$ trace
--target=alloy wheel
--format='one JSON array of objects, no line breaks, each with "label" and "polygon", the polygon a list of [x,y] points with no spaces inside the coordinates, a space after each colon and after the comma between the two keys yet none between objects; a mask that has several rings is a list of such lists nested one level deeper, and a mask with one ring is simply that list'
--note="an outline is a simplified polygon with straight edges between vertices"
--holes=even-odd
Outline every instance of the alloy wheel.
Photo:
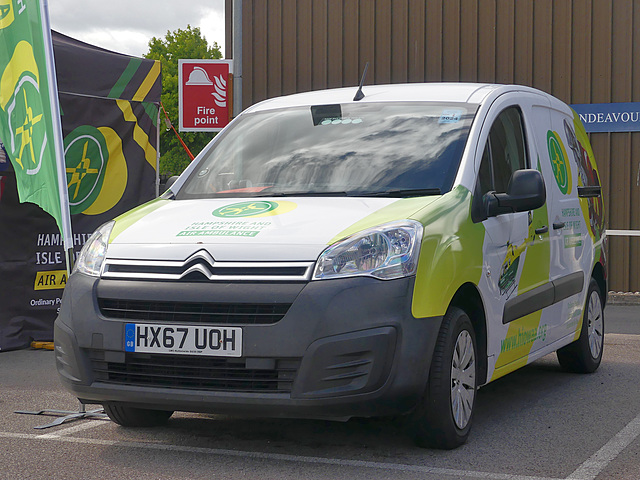
[{"label": "alloy wheel", "polygon": [[473,409],[476,386],[476,370],[474,344],[471,335],[467,330],[463,330],[457,337],[452,359],[451,372],[451,404],[453,416],[456,426],[460,429],[464,429],[470,421]]}]

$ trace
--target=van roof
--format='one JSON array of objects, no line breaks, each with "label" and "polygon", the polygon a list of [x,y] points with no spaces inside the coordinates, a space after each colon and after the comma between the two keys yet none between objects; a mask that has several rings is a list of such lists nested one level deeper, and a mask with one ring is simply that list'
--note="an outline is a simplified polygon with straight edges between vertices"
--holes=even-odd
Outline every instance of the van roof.
[{"label": "van roof", "polygon": [[[529,87],[514,85],[484,84],[471,83],[410,83],[406,84],[374,85],[364,85],[363,90],[365,97],[359,102],[443,102],[481,104],[489,98],[493,98],[503,93],[515,91],[523,91],[540,94],[551,97],[543,92]],[[295,94],[266,100],[251,106],[246,112],[267,110],[286,107],[341,103],[351,103],[358,88],[358,86],[333,89],[328,89]]]}]

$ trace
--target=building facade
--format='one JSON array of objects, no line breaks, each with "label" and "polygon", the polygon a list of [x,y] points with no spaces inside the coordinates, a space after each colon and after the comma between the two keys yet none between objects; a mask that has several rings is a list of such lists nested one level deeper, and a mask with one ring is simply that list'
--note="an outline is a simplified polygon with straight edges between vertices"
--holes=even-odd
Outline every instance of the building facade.
[{"label": "building facade", "polygon": [[[640,0],[241,0],[226,0],[226,58],[232,58],[233,42],[241,42],[242,62],[242,108],[267,98],[304,91],[345,86],[357,86],[366,61],[369,67],[365,84],[444,81],[449,82],[479,82],[524,84],[550,93],[570,104],[640,102]],[[608,230],[632,231],[609,237],[608,248],[610,289],[614,291],[640,291],[640,236],[633,236],[640,228],[640,132],[602,132],[589,135],[598,161],[605,200]],[[241,32],[233,32],[233,4],[241,4]]]}]

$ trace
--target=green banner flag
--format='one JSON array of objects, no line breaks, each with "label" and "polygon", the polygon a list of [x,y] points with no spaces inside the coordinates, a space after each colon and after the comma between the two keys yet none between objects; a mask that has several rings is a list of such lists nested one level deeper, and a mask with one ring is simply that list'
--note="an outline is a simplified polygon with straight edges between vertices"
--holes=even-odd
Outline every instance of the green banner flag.
[{"label": "green banner flag", "polygon": [[[0,137],[14,166],[20,201],[34,203],[54,217],[64,239],[71,238],[71,233],[66,190],[59,190],[60,178],[65,179],[62,140],[54,63],[46,0],[0,0]],[[56,157],[61,159],[63,176],[58,165]]]}]

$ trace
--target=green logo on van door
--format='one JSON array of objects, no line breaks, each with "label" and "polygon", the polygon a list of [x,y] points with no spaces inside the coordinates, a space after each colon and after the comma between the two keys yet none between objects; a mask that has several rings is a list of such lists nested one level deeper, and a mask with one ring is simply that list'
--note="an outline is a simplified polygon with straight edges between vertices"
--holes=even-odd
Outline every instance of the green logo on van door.
[{"label": "green logo on van door", "polygon": [[568,162],[568,157],[564,146],[557,132],[548,131],[547,138],[547,143],[552,170],[560,191],[564,194],[571,192],[571,171]]}]

